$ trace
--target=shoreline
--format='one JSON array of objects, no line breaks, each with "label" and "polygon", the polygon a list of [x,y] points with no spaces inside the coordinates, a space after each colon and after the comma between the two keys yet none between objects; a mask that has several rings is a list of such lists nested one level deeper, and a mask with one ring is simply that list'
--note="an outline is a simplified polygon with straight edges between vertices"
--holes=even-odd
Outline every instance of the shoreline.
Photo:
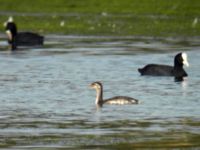
[{"label": "shoreline", "polygon": [[[176,0],[172,1],[154,0],[132,0],[134,1],[126,0],[127,1],[114,0],[108,1],[104,0],[100,1],[94,0],[76,1],[70,0],[66,2],[61,0],[48,2],[44,1],[36,0],[30,3],[30,2],[25,0],[2,0],[0,7],[0,23],[3,24],[11,14],[18,26],[19,31],[30,31],[42,34],[54,34],[77,35],[95,35],[104,36],[108,35],[115,36],[142,36],[165,37],[183,37],[200,36],[200,12],[198,7],[200,1],[188,1]],[[4,32],[4,27],[0,24],[0,32]],[[31,7],[28,6],[31,4]]]}]

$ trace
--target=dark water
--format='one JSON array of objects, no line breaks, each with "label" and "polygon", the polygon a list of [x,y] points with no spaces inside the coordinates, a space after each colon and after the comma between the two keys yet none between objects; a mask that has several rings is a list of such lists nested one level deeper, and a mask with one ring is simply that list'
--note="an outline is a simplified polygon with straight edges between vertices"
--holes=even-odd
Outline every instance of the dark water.
[{"label": "dark water", "polygon": [[[19,51],[14,52],[6,51],[7,47],[7,43],[1,40],[0,66],[0,148],[9,149],[84,149],[135,149],[146,148],[150,149],[161,148],[182,148],[196,149],[200,148],[200,92],[199,94],[200,82],[199,62],[200,54],[199,52],[200,46],[198,39],[163,39],[128,37],[89,37],[67,36],[55,36],[51,35],[46,37],[46,42],[44,48],[23,48]],[[190,76],[182,82],[174,82],[174,79],[170,77],[144,77],[139,75],[137,68],[141,67],[148,63],[156,62],[154,63],[173,64],[173,56],[180,51],[187,52],[190,65],[186,70]],[[118,95],[130,96],[139,99],[141,103],[138,105],[127,105],[123,106],[111,105],[106,105],[100,109],[95,108],[95,91],[89,88],[89,84],[95,81],[101,81],[104,86],[104,97],[106,98]]]}]

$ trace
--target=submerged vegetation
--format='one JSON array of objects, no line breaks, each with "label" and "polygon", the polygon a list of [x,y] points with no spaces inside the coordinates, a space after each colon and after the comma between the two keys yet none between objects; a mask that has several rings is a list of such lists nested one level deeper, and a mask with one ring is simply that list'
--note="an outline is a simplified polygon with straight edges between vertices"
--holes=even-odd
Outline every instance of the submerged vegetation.
[{"label": "submerged vegetation", "polygon": [[[82,35],[118,35],[153,36],[198,36],[200,33],[200,24],[199,20],[200,12],[199,8],[200,4],[200,1],[196,0],[154,0],[123,0],[125,1],[117,0],[71,0],[53,0],[49,3],[48,1],[40,0],[29,1],[25,0],[0,0],[1,3],[0,8],[0,22],[4,23],[11,14],[17,23],[20,31],[35,31],[41,33],[54,33],[59,34]],[[0,27],[0,32],[4,31],[2,24]]]},{"label": "submerged vegetation", "polygon": [[[30,134],[30,133],[26,135],[22,133],[17,134],[8,138],[3,138],[3,140],[0,140],[0,148],[14,147],[18,146],[19,150],[22,147],[28,147],[33,150],[36,144],[37,148],[41,147],[41,149],[47,145],[48,145],[47,149],[51,149],[51,145],[55,149],[94,149],[98,147],[98,149],[111,149],[115,150],[134,149],[175,149],[179,148],[184,149],[198,149],[200,145],[199,141],[200,139],[200,135],[189,130],[192,128],[197,130],[200,123],[199,120],[195,121],[194,120],[185,118],[185,119],[178,121],[163,122],[135,121],[119,121],[105,122],[98,124],[82,120],[78,121],[61,123],[49,122],[44,122],[40,121],[36,122],[20,123],[20,124],[15,122],[18,127],[29,128],[30,130],[39,129],[39,134]],[[81,127],[80,133],[74,133],[73,134],[74,130],[70,130],[75,127]],[[159,129],[159,127],[166,128],[163,131],[159,130],[152,130],[155,126]],[[115,132],[106,133],[107,130],[116,131]],[[52,133],[52,129],[54,129],[58,132]],[[46,130],[42,129],[45,125]],[[101,131],[97,132],[99,128]],[[91,130],[94,132],[87,132]],[[7,128],[13,125],[8,126]],[[49,131],[48,133],[45,131]]]}]

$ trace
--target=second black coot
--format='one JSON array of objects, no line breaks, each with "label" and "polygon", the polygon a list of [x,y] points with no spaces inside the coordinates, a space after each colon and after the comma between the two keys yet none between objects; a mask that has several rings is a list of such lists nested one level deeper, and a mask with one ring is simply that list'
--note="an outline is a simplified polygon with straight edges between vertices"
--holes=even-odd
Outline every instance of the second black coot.
[{"label": "second black coot", "polygon": [[44,41],[44,37],[38,34],[30,32],[18,32],[17,27],[17,26],[14,22],[12,17],[9,17],[8,21],[4,24],[7,36],[8,36],[8,42],[11,46],[12,50],[18,49],[16,48],[19,46],[39,46],[43,45]]},{"label": "second black coot", "polygon": [[174,66],[165,65],[159,64],[149,64],[142,68],[139,68],[138,71],[139,71],[141,75],[160,76],[173,76],[177,78],[185,77],[188,76],[188,75],[184,69],[183,70],[183,65],[189,66],[189,64],[187,60],[187,54],[185,53],[178,53],[174,58]]}]

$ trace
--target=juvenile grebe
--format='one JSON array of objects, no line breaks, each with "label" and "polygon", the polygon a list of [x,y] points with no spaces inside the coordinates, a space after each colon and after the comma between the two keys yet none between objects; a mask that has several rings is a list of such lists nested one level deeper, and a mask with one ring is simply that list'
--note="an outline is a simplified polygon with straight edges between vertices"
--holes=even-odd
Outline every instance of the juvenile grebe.
[{"label": "juvenile grebe", "polygon": [[138,104],[138,100],[130,97],[124,96],[118,96],[111,98],[103,100],[103,85],[99,82],[94,82],[92,83],[91,83],[90,87],[96,90],[97,94],[96,95],[96,99],[95,104],[99,106],[102,106],[104,104],[117,104],[121,105],[128,104]]},{"label": "juvenile grebe", "polygon": [[7,36],[8,36],[8,42],[11,46],[12,51],[13,50],[17,49],[17,46],[36,46],[43,45],[44,37],[39,35],[35,33],[29,32],[19,32],[19,34],[17,30],[17,26],[14,22],[12,17],[9,17],[8,21],[4,24]]},{"label": "juvenile grebe", "polygon": [[140,67],[138,70],[141,74],[142,75],[160,76],[173,76],[177,78],[185,77],[188,76],[184,69],[183,70],[183,65],[189,66],[189,64],[187,60],[187,54],[185,53],[179,53],[175,56],[174,61],[174,66],[163,65],[157,64],[149,64],[145,66],[146,67],[140,69]]}]

